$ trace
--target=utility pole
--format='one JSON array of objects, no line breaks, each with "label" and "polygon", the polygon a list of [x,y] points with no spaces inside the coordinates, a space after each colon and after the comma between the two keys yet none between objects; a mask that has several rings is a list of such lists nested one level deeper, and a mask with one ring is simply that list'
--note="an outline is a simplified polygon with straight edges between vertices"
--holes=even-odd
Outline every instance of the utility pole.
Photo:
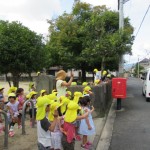
[{"label": "utility pole", "polygon": [[[123,8],[124,0],[118,0],[118,4],[119,8],[118,6],[119,10],[119,25],[120,33],[121,35],[124,28],[124,19]],[[119,65],[119,77],[123,77],[124,62],[124,57],[123,54],[120,58]]]},{"label": "utility pole", "polygon": [[[119,22],[120,36],[121,36],[124,26],[124,21],[123,8],[124,0],[118,0],[119,15]],[[124,65],[124,58],[122,54],[119,61],[119,74],[118,72],[119,77],[123,77]],[[121,105],[122,101],[121,98],[117,98],[117,108],[115,109],[120,110],[121,110],[122,106]]]},{"label": "utility pole", "polygon": [[138,68],[137,73],[138,71],[137,75],[138,73],[138,79],[139,77],[139,55],[138,58]]}]

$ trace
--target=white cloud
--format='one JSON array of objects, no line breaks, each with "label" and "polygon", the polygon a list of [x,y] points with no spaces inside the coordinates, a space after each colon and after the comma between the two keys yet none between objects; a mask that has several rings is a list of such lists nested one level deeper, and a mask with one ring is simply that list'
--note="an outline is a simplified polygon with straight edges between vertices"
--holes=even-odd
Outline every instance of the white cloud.
[{"label": "white cloud", "polygon": [[113,9],[114,10],[115,9],[116,11],[118,6],[117,1],[119,0],[81,0],[82,2],[86,2],[91,4],[95,6],[98,5],[105,5],[109,8]]},{"label": "white cloud", "polygon": [[62,11],[60,0],[7,0],[3,1],[1,0],[0,3],[1,8],[0,11],[0,15],[1,19],[12,21],[16,21],[17,20],[21,22],[25,25],[29,27],[33,30],[39,33],[43,33],[48,32],[48,25],[46,22],[47,19],[50,19],[54,16],[52,15],[57,15],[61,13]]}]

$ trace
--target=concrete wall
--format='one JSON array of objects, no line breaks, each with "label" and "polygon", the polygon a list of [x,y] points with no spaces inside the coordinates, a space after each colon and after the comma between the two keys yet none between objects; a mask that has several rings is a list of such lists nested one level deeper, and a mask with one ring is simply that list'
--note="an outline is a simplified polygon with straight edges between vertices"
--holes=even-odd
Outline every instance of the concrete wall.
[{"label": "concrete wall", "polygon": [[[111,86],[111,82],[107,83],[101,83],[100,85],[96,86],[91,86],[93,93],[94,93],[92,97],[92,103],[95,108],[95,110],[93,114],[93,117],[99,117],[97,116],[103,117],[110,106],[112,102]],[[54,76],[46,75],[41,75],[37,77],[36,82],[36,88],[38,93],[41,89],[46,89],[48,93],[52,93],[51,92],[55,87],[55,78]],[[76,85],[78,86],[74,86],[68,87],[68,91],[69,89],[73,94],[76,91],[84,92],[83,91],[84,86],[80,85]]]},{"label": "concrete wall", "polygon": [[[95,109],[94,114],[93,112],[93,117],[103,117],[108,110],[112,102],[111,82],[109,83],[103,83],[97,86],[91,86],[93,93],[92,99],[92,103]],[[67,89],[70,90],[73,94],[75,91],[79,91],[82,92],[84,87],[85,86],[72,86]]]},{"label": "concrete wall", "polygon": [[36,85],[36,91],[39,92],[43,89],[47,90],[48,94],[49,92],[50,94],[55,87],[55,77],[50,75],[41,75],[37,77],[35,81],[36,82],[35,87]]}]

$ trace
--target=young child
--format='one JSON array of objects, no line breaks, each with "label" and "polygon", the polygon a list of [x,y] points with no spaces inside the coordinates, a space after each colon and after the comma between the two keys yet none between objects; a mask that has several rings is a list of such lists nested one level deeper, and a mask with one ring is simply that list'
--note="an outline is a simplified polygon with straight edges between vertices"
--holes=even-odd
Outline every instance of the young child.
[{"label": "young child", "polygon": [[68,104],[66,113],[64,118],[63,131],[62,142],[63,150],[74,150],[75,143],[76,133],[76,128],[75,130],[76,124],[76,120],[80,120],[86,118],[88,116],[88,112],[83,115],[79,116],[77,116],[77,112],[80,108],[78,104],[73,101],[69,101],[71,102]]},{"label": "young child", "polygon": [[66,94],[66,90],[68,86],[70,86],[73,80],[74,75],[71,71],[71,76],[70,74],[71,77],[69,81],[70,82],[66,82],[65,80],[67,76],[67,73],[63,70],[59,70],[61,71],[57,72],[56,77],[56,89],[58,93],[57,92],[57,97],[60,98],[60,96],[65,96]]},{"label": "young child", "polygon": [[93,94],[92,90],[90,86],[86,86],[83,90],[83,96],[91,96]]},{"label": "young child", "polygon": [[[58,119],[56,123],[56,124],[55,128],[53,132],[51,132],[51,138],[52,136],[51,141],[51,150],[61,150],[62,148],[61,140],[62,136],[61,127],[62,124],[61,119]],[[50,107],[49,120],[51,122],[55,121],[54,120],[54,116],[53,115],[55,110],[59,107],[60,107],[60,103],[56,102],[53,102]]]},{"label": "young child", "polygon": [[[34,121],[35,123],[36,113],[36,98],[37,92],[33,91],[31,93],[30,91],[29,98],[33,103],[34,105]],[[28,106],[29,104],[29,108],[30,122],[30,127],[32,124],[32,106],[30,102],[29,102]]]},{"label": "young child", "polygon": [[7,114],[9,122],[9,136],[12,137],[14,136],[14,126],[16,122],[17,124],[18,120],[19,110],[18,112],[19,103],[20,102],[16,101],[16,95],[14,93],[10,93],[8,96],[9,101],[6,106],[7,106],[7,111],[8,109]]},{"label": "young child", "polygon": [[51,148],[51,136],[50,131],[53,132],[55,128],[58,116],[58,112],[55,110],[53,115],[54,119],[52,123],[48,121],[47,117],[46,116],[50,111],[51,100],[50,102],[45,96],[43,97],[39,97],[37,103],[37,113],[36,117],[37,123],[37,127],[38,143],[38,150],[50,150]]},{"label": "young child", "polygon": [[16,92],[16,96],[19,103],[19,109],[18,107],[19,112],[18,121],[18,129],[20,129],[22,127],[21,124],[22,113],[23,105],[25,101],[24,89],[22,88],[18,88]]},{"label": "young child", "polygon": [[29,85],[29,92],[35,91],[34,83],[32,82],[30,82]]},{"label": "young child", "polygon": [[83,135],[82,143],[81,147],[85,149],[89,149],[89,146],[93,144],[92,143],[88,141],[88,135],[92,135],[95,134],[95,128],[91,113],[94,109],[93,107],[92,110],[88,107],[90,107],[90,97],[88,96],[83,97],[80,101],[80,106],[81,104],[83,114],[88,111],[89,113],[88,117],[87,117],[84,119],[82,119],[80,124],[79,131],[78,130],[79,134]]},{"label": "young child", "polygon": [[48,92],[44,89],[40,91],[40,95],[41,97],[46,95],[47,93]]}]

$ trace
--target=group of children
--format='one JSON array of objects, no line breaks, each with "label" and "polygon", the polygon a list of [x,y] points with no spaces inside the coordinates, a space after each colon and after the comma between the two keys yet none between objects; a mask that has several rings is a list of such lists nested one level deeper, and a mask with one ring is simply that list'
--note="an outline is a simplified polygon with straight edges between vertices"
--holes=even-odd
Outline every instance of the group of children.
[{"label": "group of children", "polygon": [[[95,134],[95,129],[94,124],[91,113],[94,111],[94,107],[91,104],[91,96],[92,92],[90,86],[84,86],[83,93],[79,92],[74,92],[73,94],[69,91],[67,91],[67,87],[70,86],[73,80],[73,76],[72,72],[69,82],[66,82],[65,79],[67,75],[65,71],[62,70],[57,73],[56,78],[56,90],[53,90],[51,94],[48,94],[46,90],[41,90],[38,98],[37,93],[33,83],[30,83],[29,88],[29,94],[25,96],[24,91],[22,88],[11,87],[8,93],[8,101],[5,105],[5,100],[3,94],[4,88],[0,87],[0,109],[6,109],[9,122],[9,136],[12,137],[14,136],[14,126],[17,122],[19,128],[21,128],[21,122],[23,105],[26,100],[31,100],[34,105],[34,117],[32,116],[32,108],[30,102],[28,103],[30,118],[30,122],[34,118],[37,126],[38,144],[38,150],[61,150],[63,147],[63,150],[74,150],[75,142],[77,140],[81,140],[81,135],[83,135],[82,140],[81,148],[85,149],[89,149],[92,144],[88,139],[88,135],[92,135]],[[2,119],[0,115],[0,129],[1,125]]]}]

